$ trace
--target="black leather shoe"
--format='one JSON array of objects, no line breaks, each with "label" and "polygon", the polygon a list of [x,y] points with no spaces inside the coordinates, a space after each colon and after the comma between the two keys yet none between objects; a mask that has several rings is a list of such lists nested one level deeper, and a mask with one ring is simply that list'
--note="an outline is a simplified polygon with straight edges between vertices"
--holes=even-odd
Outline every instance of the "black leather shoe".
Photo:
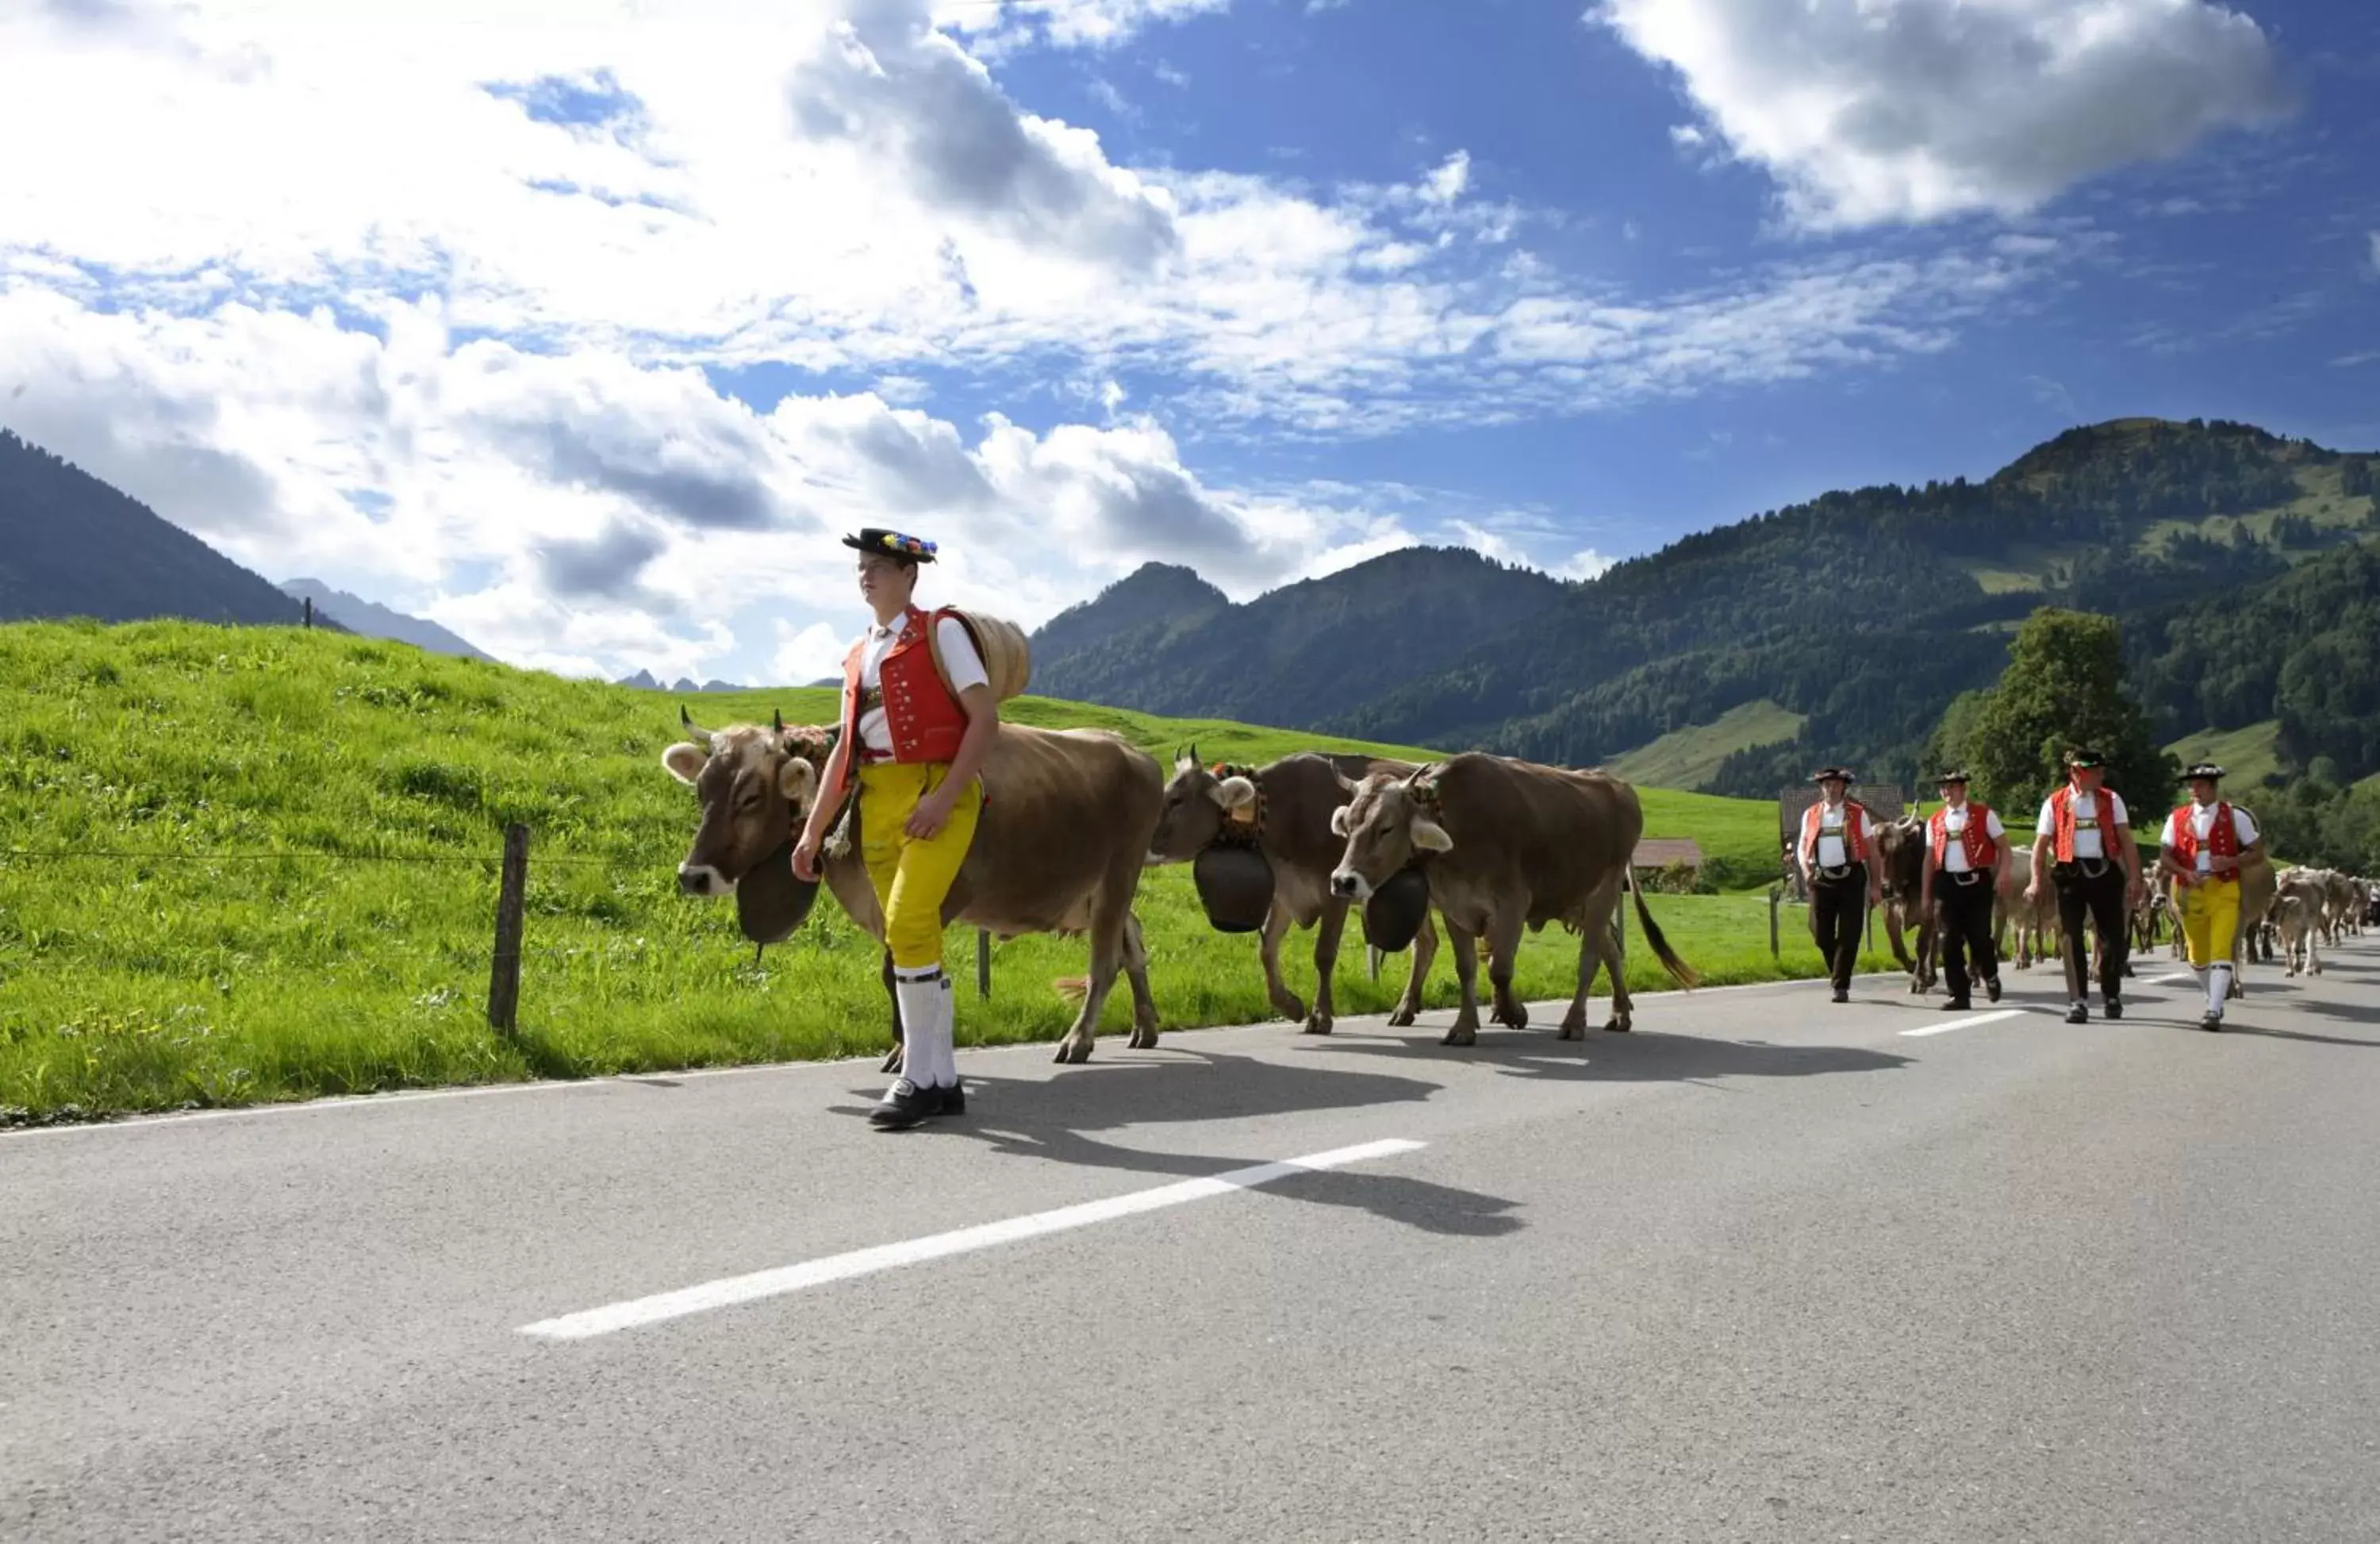
[{"label": "black leather shoe", "polygon": [[942,1090],[919,1088],[904,1076],[868,1113],[869,1122],[882,1129],[891,1130],[912,1127],[942,1112],[944,1098]]},{"label": "black leather shoe", "polygon": [[2077,1025],[2086,1024],[2089,1018],[2087,1005],[2080,1001],[2071,1003],[2066,1016],[2066,1023]]},{"label": "black leather shoe", "polygon": [[1956,997],[1946,1000],[1940,1006],[1938,1012],[1969,1011],[1972,1006],[1971,999],[1966,997]]},{"label": "black leather shoe", "polygon": [[1835,988],[1831,995],[1831,1002],[1838,1003],[1844,1003],[1849,1002],[1849,994],[1846,989]]},{"label": "black leather shoe", "polygon": [[1996,977],[1986,979],[1985,987],[1988,1002],[1997,1003],[2001,1000],[2002,989],[1999,979]]},{"label": "black leather shoe", "polygon": [[2123,1006],[2120,998],[2107,998],[2104,1006],[2104,1015],[2109,1020],[2121,1020]]},{"label": "black leather shoe", "polygon": [[954,1082],[946,1088],[938,1088],[934,1091],[941,1100],[938,1113],[945,1115],[960,1115],[965,1112],[965,1099],[962,1083]]}]

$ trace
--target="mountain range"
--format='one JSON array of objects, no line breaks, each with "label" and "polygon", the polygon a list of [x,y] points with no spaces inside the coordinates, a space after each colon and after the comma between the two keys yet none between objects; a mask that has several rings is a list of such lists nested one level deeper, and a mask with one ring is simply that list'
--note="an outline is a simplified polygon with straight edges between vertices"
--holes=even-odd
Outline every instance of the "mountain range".
[{"label": "mountain range", "polygon": [[346,591],[333,589],[315,579],[301,577],[284,581],[279,588],[295,598],[312,601],[316,617],[327,616],[347,629],[366,636],[410,643],[428,650],[482,660],[493,659],[449,629],[435,623],[395,611]]},{"label": "mountain range", "polygon": [[2315,766],[2351,779],[2380,769],[2380,512],[2374,505],[2374,455],[2336,451],[2236,422],[2130,419],[2076,428],[2024,453],[1989,479],[1842,491],[1687,537],[1585,581],[1565,581],[1457,549],[1407,549],[1236,604],[1190,569],[1151,563],[1034,634],[1035,691],[1171,715],[1232,717],[1393,743],[1481,748],[1567,765],[1597,765],[1714,792],[1769,797],[1827,761],[1852,760],[1864,776],[1916,784],[1930,738],[1950,699],[1996,680],[2015,626],[2045,604],[2107,613],[2124,623],[2128,674],[2167,740],[2228,735],[2270,772]]}]

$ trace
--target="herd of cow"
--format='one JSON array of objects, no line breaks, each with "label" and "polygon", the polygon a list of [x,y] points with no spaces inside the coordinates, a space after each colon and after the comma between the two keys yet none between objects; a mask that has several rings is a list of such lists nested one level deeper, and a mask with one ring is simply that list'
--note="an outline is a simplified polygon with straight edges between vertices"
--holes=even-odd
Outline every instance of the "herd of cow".
[{"label": "herd of cow", "polygon": [[[1621,894],[1632,898],[1646,941],[1674,979],[1695,982],[1646,908],[1630,863],[1645,824],[1634,788],[1614,776],[1471,752],[1428,763],[1301,751],[1253,769],[1208,766],[1187,747],[1171,769],[1109,730],[1040,728],[1002,721],[983,771],[985,806],[971,849],[945,903],[944,918],[1006,938],[1033,933],[1087,935],[1088,974],[1055,983],[1080,1006],[1055,1055],[1061,1064],[1087,1061],[1101,1012],[1119,973],[1134,995],[1132,1048],[1155,1047],[1160,1023],[1135,901],[1147,868],[1194,861],[1231,833],[1263,855],[1271,878],[1257,954],[1273,1009],[1315,1035],[1331,1031],[1333,972],[1348,912],[1409,869],[1427,880],[1427,906],[1412,939],[1411,974],[1389,1022],[1414,1023],[1442,926],[1457,968],[1460,1007],[1441,1044],[1471,1045],[1478,1032],[1477,952],[1487,948],[1493,1022],[1519,1029],[1529,1017],[1512,983],[1521,936],[1556,921],[1580,939],[1575,988],[1559,1036],[1583,1038],[1593,981],[1608,966],[1613,985],[1610,1031],[1628,1031],[1633,1011],[1620,966]],[[688,894],[725,896],[763,865],[784,865],[833,745],[831,725],[698,727],[680,711],[691,739],[667,748],[662,764],[698,794],[698,824],[678,878]],[[2343,874],[2257,864],[2246,875],[2240,951],[2319,972],[2319,944],[2364,928],[2366,885]],[[1888,939],[1918,993],[1936,980],[1933,930],[1915,917],[1925,836],[1913,817],[1879,827]],[[820,879],[854,923],[882,944],[883,918],[855,840],[856,804],[847,803],[826,850]],[[2024,906],[2031,852],[2020,846],[1993,930],[2017,932],[2016,968],[2056,956],[2055,900]],[[1291,925],[1315,930],[1316,1002],[1303,1004],[1281,978],[1280,946]],[[2150,948],[2172,914],[2168,897],[2153,894],[2135,919],[2136,944]],[[896,1041],[885,1070],[900,1066],[899,1023],[889,954],[880,966]]]},{"label": "herd of cow", "polygon": [[[1194,861],[1231,827],[1268,860],[1273,891],[1261,928],[1259,957],[1273,1008],[1316,1035],[1331,1031],[1333,969],[1348,911],[1410,868],[1426,877],[1428,906],[1413,942],[1412,972],[1390,1022],[1414,1023],[1441,926],[1456,965],[1461,1005],[1443,1044],[1473,1044],[1480,1023],[1476,954],[1486,944],[1494,1022],[1519,1028],[1529,1017],[1512,983],[1521,935],[1557,921],[1580,938],[1576,988],[1559,1034],[1583,1038],[1589,989],[1608,962],[1613,983],[1611,1030],[1630,1029],[1632,1007],[1620,967],[1621,893],[1632,896],[1645,941],[1675,979],[1695,982],[1646,908],[1630,864],[1644,825],[1633,787],[1612,776],[1469,752],[1427,764],[1302,751],[1248,770],[1208,766],[1187,747],[1168,773],[1157,760],[1109,730],[1038,728],[1002,720],[982,771],[986,799],[972,846],[944,905],[944,921],[971,924],[1002,939],[1034,932],[1088,936],[1088,975],[1056,984],[1081,1005],[1054,1058],[1063,1064],[1087,1061],[1105,1001],[1120,973],[1134,993],[1132,1047],[1154,1047],[1160,1028],[1135,900],[1148,867]],[[678,879],[686,894],[723,897],[763,865],[784,864],[833,745],[831,726],[742,725],[703,731],[680,711],[690,738],[663,751],[663,767],[698,792],[699,821]],[[855,924],[882,944],[883,918],[860,857],[848,804],[826,846],[820,879]],[[1316,1003],[1302,1004],[1281,979],[1279,944],[1292,924],[1315,930]],[[897,1009],[887,1071],[899,1067]],[[880,973],[892,1001],[889,954]]]},{"label": "herd of cow", "polygon": [[[2250,860],[2241,871],[2240,920],[2233,948],[2233,963],[2282,960],[2286,975],[2321,974],[2320,945],[2362,934],[2373,917],[2374,887],[2368,880],[2330,869],[2298,868],[2277,871],[2268,861]],[[1877,848],[1885,869],[1883,913],[1893,957],[1909,973],[1911,992],[1925,994],[1937,981],[1935,932],[1918,916],[1926,834],[1925,822],[1913,816],[1877,826]],[[2056,894],[2046,884],[2034,903],[2023,900],[2032,877],[2032,845],[2020,842],[2012,849],[2006,893],[1996,895],[1992,931],[1999,955],[2021,969],[2061,955]],[[2175,895],[2163,887],[2151,885],[2131,916],[2131,953],[2142,955],[2169,938],[2171,958],[2186,958]],[[2243,971],[2233,969],[2229,995],[2243,996]],[[1914,952],[1903,942],[1904,930],[1913,937]],[[2015,954],[2008,950],[2011,928],[2015,935]]]}]

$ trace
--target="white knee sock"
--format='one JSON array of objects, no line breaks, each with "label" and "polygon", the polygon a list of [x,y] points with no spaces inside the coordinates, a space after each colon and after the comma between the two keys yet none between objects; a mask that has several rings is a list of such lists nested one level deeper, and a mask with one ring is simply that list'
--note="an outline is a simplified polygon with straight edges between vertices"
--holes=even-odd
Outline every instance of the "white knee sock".
[{"label": "white knee sock", "polygon": [[2232,967],[2227,962],[2218,962],[2212,965],[2206,972],[2208,1011],[2219,1016],[2223,1012],[2232,977]]},{"label": "white knee sock", "polygon": [[904,1047],[902,1076],[920,1088],[944,1086],[955,1079],[948,1071],[951,1057],[949,1021],[943,1016],[948,1000],[944,979],[939,966],[917,973],[896,971],[895,989],[901,1010]]}]

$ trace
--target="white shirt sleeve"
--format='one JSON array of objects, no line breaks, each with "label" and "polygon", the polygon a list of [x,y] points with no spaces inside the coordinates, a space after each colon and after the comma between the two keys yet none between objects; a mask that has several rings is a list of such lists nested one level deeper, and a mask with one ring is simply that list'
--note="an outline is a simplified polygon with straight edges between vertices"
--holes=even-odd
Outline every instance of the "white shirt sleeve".
[{"label": "white shirt sleeve", "polygon": [[2109,796],[2112,805],[2114,824],[2120,827],[2129,827],[2128,810],[2125,802],[2120,795],[2109,790]]},{"label": "white shirt sleeve", "polygon": [[2240,845],[2243,850],[2258,839],[2258,829],[2252,820],[2243,808],[2234,806],[2231,812],[2235,832],[2239,838]]},{"label": "white shirt sleeve", "polygon": [[2036,827],[2036,835],[2045,837],[2055,835],[2055,826],[2052,800],[2046,798],[2041,807]]},{"label": "white shirt sleeve", "polygon": [[2179,833],[2175,815],[2169,813],[2163,825],[2159,840],[2161,846],[2169,848],[2177,845]]},{"label": "white shirt sleeve", "polygon": [[2007,833],[1997,810],[1989,812],[1986,823],[1986,833],[1996,842],[2006,839]]},{"label": "white shirt sleeve", "polygon": [[963,623],[946,615],[937,626],[937,639],[953,693],[961,694],[973,686],[990,686],[988,673]]}]

